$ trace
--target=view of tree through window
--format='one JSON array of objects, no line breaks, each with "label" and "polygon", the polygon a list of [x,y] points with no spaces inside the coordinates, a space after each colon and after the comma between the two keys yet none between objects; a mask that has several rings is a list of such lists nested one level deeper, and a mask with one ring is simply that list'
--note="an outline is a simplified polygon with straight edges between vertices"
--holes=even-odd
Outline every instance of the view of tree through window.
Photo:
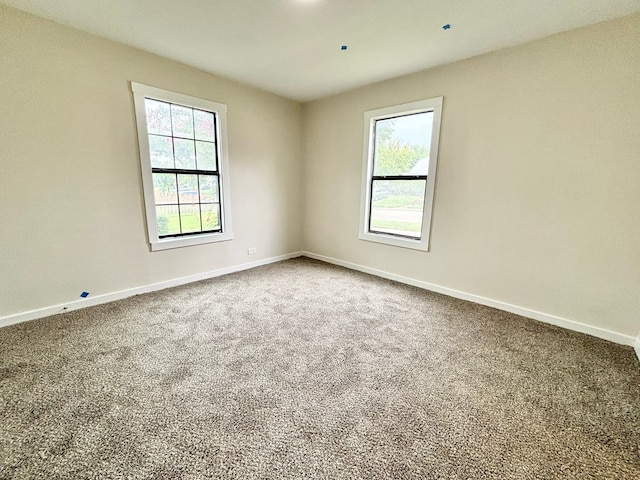
[{"label": "view of tree through window", "polygon": [[216,118],[214,113],[171,103],[145,98],[145,105],[150,158],[152,173],[158,236],[163,237],[176,236],[201,232],[221,232],[219,178],[216,139]]},{"label": "view of tree through window", "polygon": [[433,117],[433,112],[424,112],[376,120],[374,130],[373,173],[371,180],[371,197],[369,221],[369,231],[416,238],[421,236],[424,202],[429,166],[429,155]]}]

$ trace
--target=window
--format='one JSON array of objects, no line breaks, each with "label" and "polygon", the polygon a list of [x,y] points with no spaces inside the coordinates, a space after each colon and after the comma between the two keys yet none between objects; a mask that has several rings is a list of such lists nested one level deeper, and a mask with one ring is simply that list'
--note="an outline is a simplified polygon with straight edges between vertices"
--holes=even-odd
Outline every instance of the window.
[{"label": "window", "polygon": [[363,179],[361,201],[360,239],[403,247],[427,251],[429,247],[429,239],[442,105],[442,97],[414,102],[365,112]]},{"label": "window", "polygon": [[153,251],[232,239],[229,197],[226,139],[226,105],[163,90],[132,82],[132,89],[134,94],[149,242]]}]

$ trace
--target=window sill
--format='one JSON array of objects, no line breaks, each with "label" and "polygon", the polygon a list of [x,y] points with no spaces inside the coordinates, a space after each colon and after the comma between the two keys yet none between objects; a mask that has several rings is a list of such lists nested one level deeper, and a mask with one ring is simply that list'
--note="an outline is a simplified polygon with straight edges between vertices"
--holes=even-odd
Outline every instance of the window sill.
[{"label": "window sill", "polygon": [[151,242],[151,251],[157,251],[178,248],[196,245],[226,241],[233,239],[233,233],[219,233],[215,234],[208,234],[171,238],[166,238]]},{"label": "window sill", "polygon": [[359,233],[359,239],[367,241],[405,248],[423,251],[429,251],[429,245],[427,239],[419,239],[402,238],[397,236],[378,233]]}]

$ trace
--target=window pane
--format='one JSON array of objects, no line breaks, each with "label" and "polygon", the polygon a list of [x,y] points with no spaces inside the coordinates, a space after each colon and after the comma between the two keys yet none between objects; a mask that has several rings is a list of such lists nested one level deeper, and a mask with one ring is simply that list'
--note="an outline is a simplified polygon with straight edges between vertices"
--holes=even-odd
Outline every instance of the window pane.
[{"label": "window pane", "polygon": [[173,136],[189,138],[194,138],[193,119],[193,110],[190,108],[177,105],[171,104],[171,114],[173,130]]},{"label": "window pane", "polygon": [[149,139],[150,159],[152,167],[157,168],[174,168],[173,151],[172,141],[170,137],[159,136],[155,135],[149,135]]},{"label": "window pane", "polygon": [[215,142],[215,131],[214,114],[209,112],[205,112],[200,110],[194,110],[195,132],[195,138],[201,140],[205,140]]},{"label": "window pane", "polygon": [[433,118],[433,111],[375,121],[374,176],[383,175],[428,175],[429,157]]},{"label": "window pane", "polygon": [[426,180],[373,180],[370,225],[370,231],[381,232],[420,238],[421,234],[423,205],[426,185]]},{"label": "window pane", "polygon": [[199,205],[180,205],[180,215],[181,221],[182,233],[198,232],[202,230],[200,220],[200,210]]},{"label": "window pane", "polygon": [[157,204],[178,204],[176,178],[176,174],[167,174],[153,173],[154,192],[155,202]]},{"label": "window pane", "polygon": [[216,171],[216,143],[196,141],[197,164],[197,168],[201,170],[207,170]]},{"label": "window pane", "polygon": [[179,204],[199,203],[198,186],[198,182],[197,175],[187,175],[177,174],[178,184]]},{"label": "window pane", "polygon": [[180,223],[178,210],[178,206],[157,206],[156,208],[158,236],[180,234]]},{"label": "window pane", "polygon": [[201,204],[202,220],[202,226],[203,230],[220,230],[220,204]]},{"label": "window pane", "polygon": [[190,169],[194,169],[196,168],[194,144],[193,140],[188,140],[175,138],[173,141],[174,143],[175,156],[176,168]]},{"label": "window pane", "polygon": [[210,175],[199,175],[200,197],[200,202],[215,203],[219,203],[218,181],[218,177]]},{"label": "window pane", "polygon": [[167,103],[149,99],[145,99],[145,103],[147,127],[148,133],[150,134],[171,135],[171,124],[170,105]]}]

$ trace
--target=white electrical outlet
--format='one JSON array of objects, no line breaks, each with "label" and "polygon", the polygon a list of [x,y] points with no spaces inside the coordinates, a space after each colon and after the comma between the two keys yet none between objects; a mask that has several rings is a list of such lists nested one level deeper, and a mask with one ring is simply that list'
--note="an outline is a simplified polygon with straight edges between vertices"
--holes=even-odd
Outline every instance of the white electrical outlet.
[{"label": "white electrical outlet", "polygon": [[255,247],[251,247],[249,248],[248,249],[248,255],[252,255],[257,253],[257,249]]}]

